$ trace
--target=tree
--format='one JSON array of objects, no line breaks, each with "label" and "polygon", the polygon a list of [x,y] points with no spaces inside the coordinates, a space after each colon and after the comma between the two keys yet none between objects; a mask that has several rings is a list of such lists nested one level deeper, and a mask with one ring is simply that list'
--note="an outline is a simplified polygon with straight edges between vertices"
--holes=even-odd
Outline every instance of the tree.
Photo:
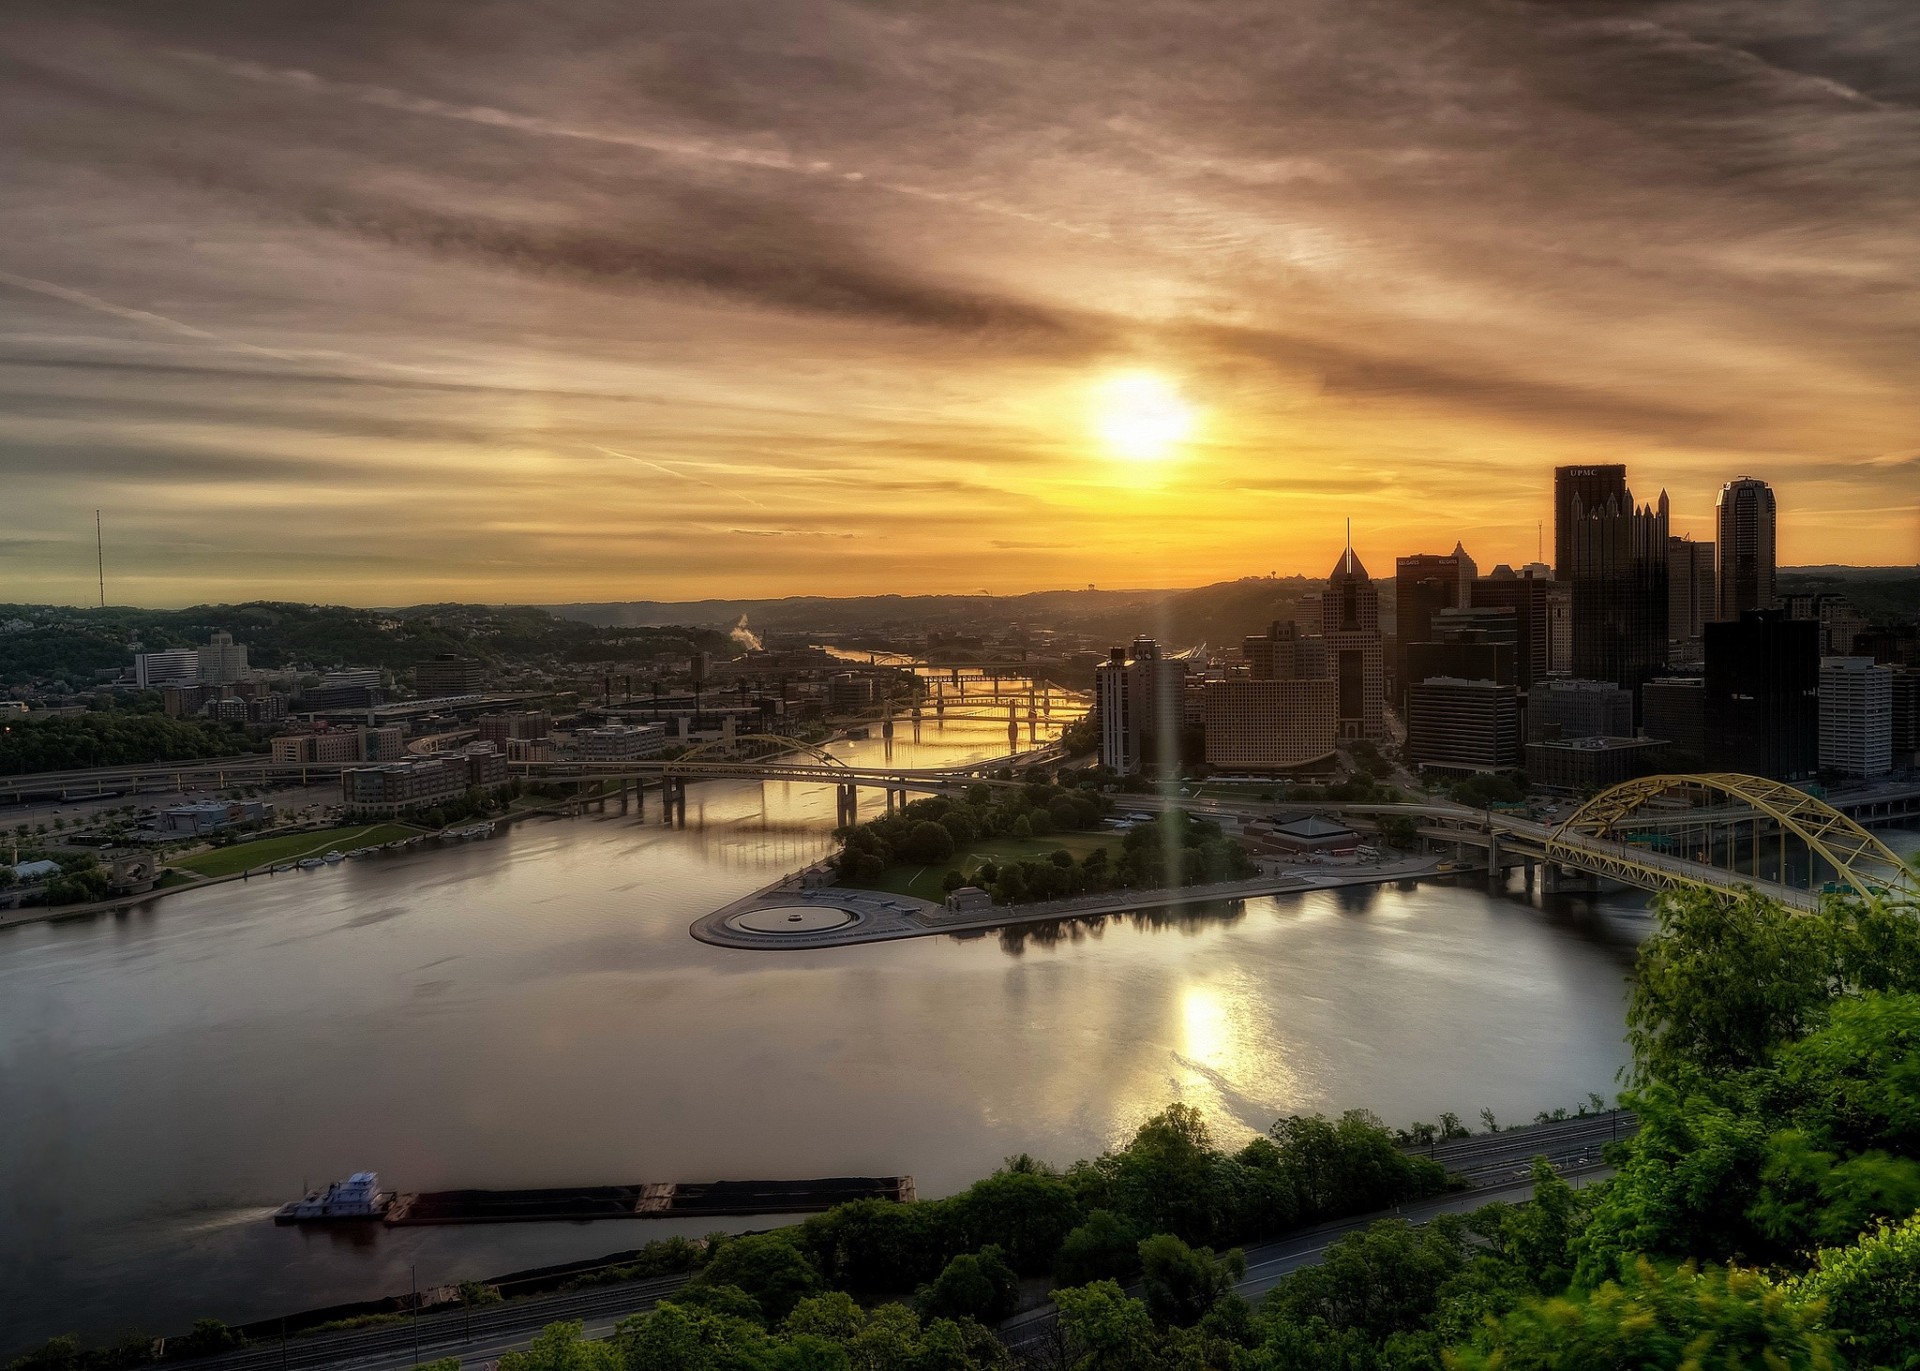
[{"label": "tree", "polygon": [[524,1352],[507,1352],[499,1358],[499,1371],[620,1371],[621,1360],[611,1343],[583,1340],[581,1322],[555,1322],[547,1325]]},{"label": "tree", "polygon": [[955,838],[940,822],[924,820],[915,824],[906,835],[899,848],[899,855],[906,861],[923,865],[932,865],[949,860],[955,853]]},{"label": "tree", "polygon": [[1758,1271],[1699,1267],[1689,1264],[1667,1271],[1642,1258],[1621,1276],[1591,1291],[1528,1301],[1484,1331],[1473,1345],[1448,1351],[1446,1362],[1451,1371],[1586,1371],[1590,1368],[1632,1368],[1636,1371],[1690,1371],[1712,1367],[1765,1367],[1772,1371],[1823,1371],[1836,1365],[1831,1339],[1820,1330],[1813,1309],[1796,1303]]},{"label": "tree", "polygon": [[1055,1290],[1053,1299],[1060,1310],[1060,1323],[1074,1371],[1159,1371],[1158,1338],[1145,1304],[1128,1297],[1115,1281],[1103,1280],[1080,1287]]},{"label": "tree", "polygon": [[923,1318],[972,1319],[985,1324],[995,1324],[1012,1314],[1019,1304],[1019,1280],[999,1247],[990,1245],[975,1253],[962,1253],[952,1258],[933,1282],[917,1291],[915,1304]]},{"label": "tree", "polygon": [[1082,1224],[1072,1229],[1062,1241],[1055,1263],[1056,1280],[1063,1285],[1081,1285],[1108,1278],[1128,1276],[1138,1269],[1139,1239],[1135,1229],[1107,1209],[1094,1209]]},{"label": "tree", "polygon": [[1920,1371],[1920,1217],[1919,1213],[1896,1225],[1883,1225],[1848,1246],[1820,1251],[1814,1270],[1789,1287],[1795,1299],[1820,1311],[1820,1319],[1843,1350],[1859,1364],[1901,1371]]},{"label": "tree", "polygon": [[793,1236],[783,1230],[770,1233],[745,1235],[724,1242],[696,1280],[707,1286],[734,1286],[753,1299],[771,1323],[784,1319],[801,1299],[820,1290],[820,1273],[796,1245]]},{"label": "tree", "polygon": [[1198,1322],[1245,1274],[1246,1260],[1238,1248],[1216,1258],[1211,1248],[1193,1248],[1171,1234],[1157,1234],[1139,1243],[1146,1306],[1156,1325],[1188,1327]]}]

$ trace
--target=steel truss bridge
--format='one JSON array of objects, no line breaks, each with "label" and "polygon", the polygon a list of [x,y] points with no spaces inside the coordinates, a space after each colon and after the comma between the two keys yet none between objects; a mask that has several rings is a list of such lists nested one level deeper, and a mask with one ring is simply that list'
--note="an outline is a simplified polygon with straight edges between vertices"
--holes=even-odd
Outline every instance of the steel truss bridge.
[{"label": "steel truss bridge", "polygon": [[1829,803],[1783,783],[1740,773],[1650,776],[1617,785],[1591,798],[1557,824],[1550,825],[1512,815],[1445,804],[1411,805],[1324,804],[1311,807],[1375,819],[1397,815],[1414,819],[1428,840],[1484,848],[1491,875],[1519,862],[1609,879],[1651,890],[1702,887],[1729,893],[1750,888],[1803,911],[1817,908],[1823,893],[1846,891],[1862,896],[1920,900],[1920,881],[1912,866],[1859,823]]}]

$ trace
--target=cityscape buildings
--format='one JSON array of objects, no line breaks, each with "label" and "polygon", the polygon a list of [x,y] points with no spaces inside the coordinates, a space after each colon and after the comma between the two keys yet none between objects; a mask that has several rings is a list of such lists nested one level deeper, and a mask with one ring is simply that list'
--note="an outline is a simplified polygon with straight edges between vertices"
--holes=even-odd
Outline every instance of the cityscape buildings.
[{"label": "cityscape buildings", "polygon": [[1633,733],[1633,695],[1613,682],[1574,679],[1548,680],[1528,695],[1527,734],[1529,741],[1602,737],[1631,737]]},{"label": "cityscape buildings", "polygon": [[1457,555],[1416,554],[1397,558],[1395,572],[1395,658],[1394,689],[1396,699],[1404,704],[1408,683],[1407,654],[1409,645],[1430,640],[1434,617],[1441,611],[1464,603],[1460,590],[1461,568]]},{"label": "cityscape buildings", "polygon": [[1775,549],[1776,510],[1774,493],[1764,480],[1741,476],[1723,486],[1716,503],[1718,563],[1716,589],[1716,618],[1733,621],[1745,610],[1774,608],[1777,604]]},{"label": "cityscape buildings", "polygon": [[1465,679],[1448,676],[1433,676],[1413,683],[1409,692],[1406,751],[1408,764],[1417,768],[1458,772],[1500,772],[1517,768],[1521,760],[1516,687],[1489,679]]},{"label": "cityscape buildings", "polygon": [[1515,682],[1523,694],[1549,675],[1551,664],[1551,617],[1550,580],[1531,569],[1519,573],[1502,563],[1488,576],[1471,582],[1468,603],[1475,610],[1510,611],[1515,652]]},{"label": "cityscape buildings", "polygon": [[1716,613],[1715,544],[1694,542],[1691,538],[1673,536],[1668,541],[1669,610],[1668,627],[1670,655],[1696,661],[1703,648],[1704,623],[1721,616]]}]

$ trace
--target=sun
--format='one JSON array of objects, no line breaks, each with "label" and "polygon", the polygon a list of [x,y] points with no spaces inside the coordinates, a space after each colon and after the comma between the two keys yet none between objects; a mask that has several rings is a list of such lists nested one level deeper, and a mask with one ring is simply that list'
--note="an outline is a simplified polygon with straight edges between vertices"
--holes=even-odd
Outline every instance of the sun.
[{"label": "sun", "polygon": [[1168,379],[1151,372],[1130,372],[1108,378],[1098,387],[1094,408],[1094,427],[1105,446],[1117,456],[1136,462],[1155,462],[1167,459],[1193,433],[1197,418],[1195,410]]}]

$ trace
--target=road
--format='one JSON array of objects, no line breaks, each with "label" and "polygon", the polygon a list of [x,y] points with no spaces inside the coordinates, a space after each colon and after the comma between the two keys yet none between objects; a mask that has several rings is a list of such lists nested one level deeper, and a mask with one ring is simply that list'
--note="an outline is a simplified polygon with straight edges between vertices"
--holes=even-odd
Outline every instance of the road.
[{"label": "road", "polygon": [[[588,1337],[606,1337],[620,1319],[649,1309],[686,1283],[686,1276],[670,1276],[513,1301],[507,1304],[425,1314],[414,1320],[287,1341],[258,1343],[243,1351],[183,1364],[195,1371],[302,1371],[329,1366],[347,1371],[402,1371],[418,1363],[456,1355],[468,1369],[497,1360],[502,1353],[522,1349],[550,1322],[578,1320]],[[1379,1212],[1322,1225],[1245,1249],[1248,1270],[1236,1290],[1255,1301],[1289,1273],[1320,1261],[1331,1244],[1381,1219],[1399,1217],[1419,1224],[1442,1214],[1466,1212],[1495,1201],[1518,1202],[1531,1197],[1530,1159],[1544,1154],[1570,1183],[1583,1186],[1610,1173],[1598,1154],[1603,1144],[1629,1134],[1637,1124],[1632,1115],[1617,1111],[1454,1140],[1421,1149],[1467,1179],[1474,1188]],[[1041,1347],[1053,1338],[1056,1310],[1049,1304],[1014,1316],[1000,1327],[1002,1338],[1016,1351]]]}]

